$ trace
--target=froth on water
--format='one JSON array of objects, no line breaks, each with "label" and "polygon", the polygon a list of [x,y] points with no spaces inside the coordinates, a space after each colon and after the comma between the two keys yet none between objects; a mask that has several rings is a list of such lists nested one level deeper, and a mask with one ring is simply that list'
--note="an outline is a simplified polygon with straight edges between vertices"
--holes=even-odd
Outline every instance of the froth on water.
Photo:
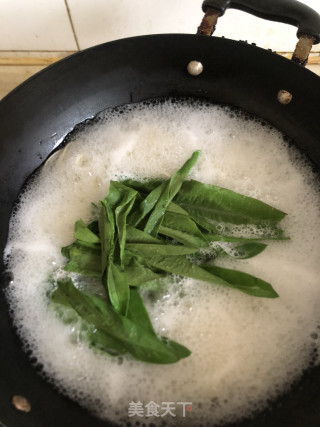
[{"label": "froth on water", "polygon": [[[309,365],[313,351],[319,349],[317,335],[320,322],[320,264],[318,259],[320,236],[319,193],[310,168],[296,150],[288,145],[278,131],[255,120],[245,120],[241,114],[218,106],[211,106],[197,101],[174,103],[168,102],[125,107],[119,112],[104,112],[97,123],[75,134],[71,142],[49,160],[21,200],[19,209],[12,220],[6,254],[9,258],[8,268],[14,272],[14,281],[9,288],[8,296],[19,332],[26,345],[51,379],[70,396],[99,416],[123,423],[127,422],[129,402],[192,402],[192,414],[180,423],[210,425],[241,418],[266,405],[268,401],[289,387]],[[237,260],[236,268],[257,276],[271,283],[281,298],[269,300],[251,297],[239,292],[190,279],[175,281],[153,303],[144,295],[155,330],[191,348],[192,356],[173,365],[149,365],[129,358],[117,359],[92,351],[78,339],[76,324],[68,327],[60,322],[49,308],[46,293],[49,287],[48,276],[61,274],[64,261],[59,249],[73,240],[73,225],[78,218],[88,221],[92,214],[90,202],[98,203],[107,193],[110,180],[121,177],[150,178],[168,178],[199,148],[203,153],[189,177],[206,183],[218,185],[259,199],[288,213],[282,225],[292,240],[283,242],[270,242],[267,249],[257,257],[249,260]],[[145,422],[178,424],[177,419],[169,416],[160,420],[149,418]],[[225,259],[219,265],[235,268],[233,262]]]}]

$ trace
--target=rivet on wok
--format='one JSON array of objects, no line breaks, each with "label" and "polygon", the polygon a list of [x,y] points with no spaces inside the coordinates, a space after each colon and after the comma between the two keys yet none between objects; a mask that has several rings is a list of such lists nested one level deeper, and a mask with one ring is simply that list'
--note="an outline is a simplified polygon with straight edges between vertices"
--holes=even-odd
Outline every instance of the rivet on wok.
[{"label": "rivet on wok", "polygon": [[288,104],[292,101],[293,95],[289,92],[285,90],[280,90],[278,93],[277,97],[278,101],[282,104]]},{"label": "rivet on wok", "polygon": [[196,76],[201,74],[203,70],[203,66],[201,62],[197,61],[190,61],[187,67],[187,69],[190,75]]},{"label": "rivet on wok", "polygon": [[29,402],[25,397],[18,395],[14,395],[12,398],[12,403],[15,408],[20,411],[25,412],[30,412],[31,408],[31,406]]}]

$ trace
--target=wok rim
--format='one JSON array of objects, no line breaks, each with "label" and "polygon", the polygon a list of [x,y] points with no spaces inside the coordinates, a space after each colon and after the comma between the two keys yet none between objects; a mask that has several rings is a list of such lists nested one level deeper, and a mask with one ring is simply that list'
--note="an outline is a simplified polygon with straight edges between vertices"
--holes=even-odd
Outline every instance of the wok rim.
[{"label": "wok rim", "polygon": [[[199,36],[187,34],[161,34],[159,35],[149,35],[126,38],[105,43],[77,52],[45,68],[25,81],[3,98],[0,103],[0,118],[1,116],[1,107],[11,101],[12,97],[15,97],[35,82],[46,76],[56,72],[59,67],[71,64],[80,58],[84,58],[87,54],[98,53],[113,46],[117,46],[126,42],[130,42],[151,41],[170,38],[175,39],[184,39],[188,38],[205,40],[203,36]],[[287,59],[265,49],[247,44],[238,41],[227,39],[221,39],[216,37],[212,37],[210,42],[206,41],[203,43],[218,43],[230,47],[236,51],[239,46],[250,53],[255,52],[259,52],[272,61],[284,66],[285,68],[295,70],[294,75],[299,75],[304,79],[312,81],[316,78],[320,88],[320,78],[310,71],[302,68],[298,65],[293,63]],[[19,424],[22,419],[19,412],[15,421],[15,426],[26,425],[28,424]],[[85,416],[86,412],[79,409],[78,405],[72,402],[70,405]],[[64,136],[65,137],[74,127],[73,125]],[[263,420],[255,425],[263,426]],[[246,421],[247,426],[251,425],[250,422]],[[306,372],[305,377],[307,378],[309,374]],[[93,419],[100,425],[96,418]],[[102,425],[107,425],[104,421]],[[16,336],[13,340],[16,341]],[[2,187],[2,179],[1,184]]]}]

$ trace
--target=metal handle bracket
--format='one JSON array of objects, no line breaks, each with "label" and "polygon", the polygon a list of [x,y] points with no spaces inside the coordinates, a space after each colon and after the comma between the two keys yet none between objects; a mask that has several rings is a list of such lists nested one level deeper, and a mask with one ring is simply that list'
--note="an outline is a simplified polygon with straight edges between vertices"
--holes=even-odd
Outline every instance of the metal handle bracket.
[{"label": "metal handle bracket", "polygon": [[298,27],[297,35],[299,39],[292,57],[292,61],[304,66],[307,62],[313,44],[320,43],[320,15],[310,7],[296,0],[204,0],[202,6],[205,15],[200,26],[199,25],[197,34],[204,35],[210,35],[214,32],[218,17],[223,15],[228,8],[234,8],[251,14],[264,19],[289,24]]}]

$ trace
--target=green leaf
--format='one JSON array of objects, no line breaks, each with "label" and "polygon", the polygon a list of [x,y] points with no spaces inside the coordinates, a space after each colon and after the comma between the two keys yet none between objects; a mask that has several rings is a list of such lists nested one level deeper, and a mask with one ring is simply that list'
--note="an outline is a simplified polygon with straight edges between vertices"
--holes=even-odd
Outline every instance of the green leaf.
[{"label": "green leaf", "polygon": [[208,242],[207,242],[203,239],[185,232],[166,227],[162,226],[160,226],[159,230],[159,234],[161,234],[171,238],[184,245],[191,247],[199,248],[203,248],[208,247]]},{"label": "green leaf", "polygon": [[117,228],[119,245],[120,249],[120,257],[121,267],[123,267],[123,262],[126,234],[126,218],[134,203],[137,193],[136,191],[116,182],[111,181],[107,197],[102,202],[102,207],[99,222],[99,228],[101,240],[102,275],[101,277],[103,285],[115,310],[120,313],[125,315],[127,311],[129,302],[129,287],[126,274],[120,271],[122,269],[113,262],[113,257],[115,250],[116,226]]},{"label": "green leaf", "polygon": [[147,311],[145,307],[144,302],[137,288],[130,288],[130,300],[127,317],[135,323],[139,325],[148,332],[155,335],[155,332],[150,319]]},{"label": "green leaf", "polygon": [[61,248],[61,252],[63,256],[70,259],[70,253],[71,249],[76,248],[80,250],[87,251],[91,251],[91,252],[100,254],[101,248],[100,244],[90,243],[85,242],[77,240],[71,244],[67,246]]},{"label": "green leaf", "polygon": [[116,356],[124,354],[127,352],[126,348],[121,341],[119,341],[99,329],[94,328],[87,333],[87,339],[90,347],[92,347],[107,353],[112,356]]},{"label": "green leaf", "polygon": [[[286,239],[277,224],[286,214],[260,201],[223,188],[194,181],[185,181],[191,169],[197,161],[200,152],[196,151],[168,181],[155,179],[147,181],[126,180],[121,182],[111,181],[108,193],[101,205],[99,220],[94,220],[87,225],[80,219],[75,224],[75,242],[61,249],[63,255],[70,259],[64,270],[88,276],[100,277],[107,295],[107,300],[79,291],[70,279],[58,281],[58,287],[51,295],[52,301],[68,307],[69,313],[77,313],[84,325],[83,332],[90,346],[113,355],[129,353],[138,360],[153,363],[173,363],[191,354],[186,347],[164,337],[160,338],[156,335],[137,287],[154,284],[163,286],[164,278],[177,275],[237,289],[247,294],[260,297],[273,298],[278,296],[269,283],[243,272],[217,267],[204,261],[222,254],[244,259],[258,255],[266,248],[266,244],[257,241],[264,239]],[[246,237],[234,235],[237,225],[244,225]],[[63,321],[63,308],[57,311]],[[162,237],[157,238],[158,232]]]},{"label": "green leaf", "polygon": [[127,312],[129,303],[130,295],[129,285],[128,280],[127,274],[121,270],[120,266],[116,265],[112,260],[109,260],[108,267],[102,278],[103,283],[105,283],[108,290],[108,294],[112,305],[117,312],[125,316]]},{"label": "green leaf", "polygon": [[88,243],[100,243],[100,239],[97,235],[93,233],[83,221],[84,220],[80,219],[75,223],[75,229],[74,238],[82,241]]},{"label": "green leaf", "polygon": [[126,234],[126,241],[129,243],[147,243],[156,244],[160,244],[164,243],[161,240],[151,236],[151,235],[143,231],[133,227],[129,225],[127,225]]},{"label": "green leaf", "polygon": [[171,351],[176,354],[176,356],[180,359],[185,358],[191,355],[191,351],[184,346],[176,342],[177,341],[169,340],[168,338],[162,337],[162,340]]},{"label": "green leaf", "polygon": [[231,243],[216,242],[217,246],[221,249],[221,253],[234,258],[241,259],[248,259],[253,257],[259,254],[264,251],[267,246],[266,244],[255,242],[246,243],[238,245],[230,244]]},{"label": "green leaf", "polygon": [[137,287],[142,286],[150,282],[158,281],[166,276],[165,274],[161,274],[154,272],[151,268],[146,266],[142,264],[136,259],[132,258],[130,263],[126,266],[125,271],[128,278],[128,282],[130,286]]},{"label": "green leaf", "polygon": [[50,295],[53,302],[62,303],[68,305],[74,309],[78,314],[82,318],[96,329],[122,343],[125,349],[134,357],[139,360],[151,363],[176,363],[180,358],[190,356],[190,351],[182,346],[169,340],[165,342],[161,340],[154,334],[141,327],[141,325],[115,312],[111,305],[97,296],[89,295],[79,291],[73,284],[71,279],[57,281],[58,288]]},{"label": "green leaf", "polygon": [[154,207],[157,203],[163,192],[166,186],[166,182],[161,182],[159,186],[152,190],[140,204],[138,208],[128,219],[128,224],[132,225],[133,227],[137,227],[141,222]]},{"label": "green leaf", "polygon": [[196,236],[203,240],[206,244],[206,242],[204,238],[203,235],[194,221],[190,217],[187,213],[187,215],[167,211],[165,212],[162,224],[163,226],[182,231]]},{"label": "green leaf", "polygon": [[156,236],[162,221],[164,213],[167,208],[180,189],[183,183],[187,177],[190,171],[195,164],[200,154],[200,151],[195,151],[192,155],[190,159],[188,159],[180,169],[174,173],[170,180],[165,182],[165,187],[160,197],[152,211],[145,227],[144,231],[154,236]]},{"label": "green leaf", "polygon": [[180,255],[181,256],[156,256],[148,257],[148,263],[152,266],[161,270],[165,271],[169,273],[192,278],[199,280],[206,281],[217,284],[225,285],[229,285],[227,282],[219,277],[216,277],[206,271],[196,264],[193,263],[184,256]]},{"label": "green leaf", "polygon": [[218,284],[230,287],[241,291],[250,295],[269,298],[273,298],[278,296],[269,283],[248,274],[233,270],[224,269],[206,264],[199,266],[186,259],[184,256],[170,257],[152,257],[148,258],[148,263],[153,266],[171,273],[204,281],[214,284]]},{"label": "green leaf", "polygon": [[188,212],[182,208],[182,207],[177,204],[173,202],[171,202],[168,206],[166,210],[166,213],[170,212],[173,213],[179,214],[187,216],[189,216]]},{"label": "green leaf", "polygon": [[188,214],[183,214],[170,211],[166,211],[163,218],[162,224],[159,229],[159,233],[165,235],[174,239],[183,244],[200,248],[208,247],[208,243],[196,224],[189,216]]},{"label": "green leaf", "polygon": [[122,266],[123,264],[123,257],[125,245],[126,237],[126,220],[128,214],[132,208],[138,193],[134,190],[120,183],[111,180],[107,197],[103,201],[109,206],[111,211],[114,212],[114,216],[116,224],[118,234],[118,238],[120,250],[120,260]]},{"label": "green leaf", "polygon": [[138,191],[140,195],[146,196],[150,193],[165,181],[160,179],[137,180],[131,179],[128,179],[120,181],[122,184],[134,189],[134,190]]},{"label": "green leaf", "polygon": [[143,257],[148,258],[153,256],[164,255],[170,256],[191,254],[197,252],[199,248],[192,247],[188,247],[180,245],[174,245],[168,244],[164,245],[156,244],[157,245],[151,244],[132,244],[130,243],[126,245],[126,250],[132,253],[136,253]]},{"label": "green leaf", "polygon": [[96,277],[100,277],[101,273],[101,258],[100,253],[84,246],[73,246],[69,251],[70,260],[64,268],[65,271],[77,273],[86,276]]},{"label": "green leaf", "polygon": [[[214,216],[213,220],[208,220],[206,210],[206,194],[213,189],[219,196],[219,191],[223,190],[220,197],[228,203],[232,202],[233,196],[235,196],[235,202],[250,203],[249,210],[256,208],[251,203],[258,202],[260,212],[266,210],[260,218],[253,220],[247,220],[242,224],[267,222],[269,225],[281,220],[286,214],[256,199],[244,196],[229,190],[219,187],[201,183],[197,181],[192,180],[184,182],[178,194],[167,208],[167,212],[170,211],[177,213],[190,213],[191,211],[186,207],[189,203],[192,196],[192,189],[193,190],[204,190],[204,200],[200,202],[204,204],[202,211],[201,205],[192,210],[194,216],[194,220],[200,225],[210,231],[217,231],[216,226],[222,222]],[[125,183],[143,194],[148,193],[165,181],[158,179],[153,179],[146,181],[125,180]],[[272,227],[273,235],[267,235],[255,240],[268,239],[274,239],[287,240],[288,238],[282,236],[283,231]],[[226,239],[233,239],[233,236],[224,236],[227,241],[234,241]],[[218,238],[219,234],[217,232],[214,236]],[[270,213],[273,219],[268,218]],[[239,241],[240,237],[236,237],[237,241]],[[181,193],[186,191],[186,195]],[[209,216],[213,216],[212,211]],[[196,191],[193,195],[197,196]],[[239,216],[238,211],[235,215]],[[190,203],[191,207],[194,204]],[[241,223],[241,218],[238,222]],[[211,241],[215,240],[214,237]],[[215,197],[217,194],[213,194]],[[242,240],[248,240],[244,238]],[[179,206],[181,210],[179,211]]]},{"label": "green leaf", "polygon": [[223,222],[235,224],[259,224],[263,223],[270,224],[274,224],[284,218],[285,213],[270,206],[256,199],[242,195],[226,189],[219,187],[202,183],[194,180],[183,182],[181,190],[176,196],[174,201],[187,211],[192,218],[200,225],[209,230],[217,231],[216,224]]},{"label": "green leaf", "polygon": [[102,206],[100,211],[99,222],[99,232],[101,243],[101,275],[103,275],[105,270],[107,267],[109,259],[113,255],[115,247],[115,220],[114,215],[112,211],[108,202],[104,200],[101,202]]},{"label": "green leaf", "polygon": [[201,267],[210,273],[214,275],[219,277],[229,283],[230,286],[235,288],[249,295],[258,297],[271,298],[275,298],[279,296],[275,291],[270,284],[256,277],[246,273],[235,270],[227,269],[211,265],[202,265]]}]

